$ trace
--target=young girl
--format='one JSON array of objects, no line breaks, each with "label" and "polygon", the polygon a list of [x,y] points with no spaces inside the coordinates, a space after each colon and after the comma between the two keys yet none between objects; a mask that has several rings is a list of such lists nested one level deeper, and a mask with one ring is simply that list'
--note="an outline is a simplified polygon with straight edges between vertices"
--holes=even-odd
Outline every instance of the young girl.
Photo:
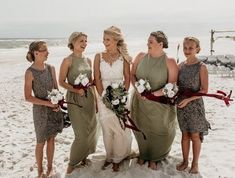
[{"label": "young girl", "polygon": [[[61,132],[63,127],[62,114],[59,110],[58,105],[52,104],[47,98],[47,92],[52,90],[54,88],[58,88],[57,85],[54,67],[51,66],[45,63],[49,54],[46,43],[43,41],[35,41],[30,44],[28,53],[26,57],[29,62],[32,62],[32,65],[26,70],[25,77],[25,81],[24,92],[26,101],[33,103],[33,116],[37,142],[35,152],[38,169],[38,174],[40,178],[43,178],[47,176],[51,176],[53,172],[52,167],[54,152],[54,147],[55,137],[57,133]],[[43,171],[43,167],[42,163],[43,161],[43,149],[46,142],[47,146],[46,150],[47,160],[47,170],[46,175]],[[34,95],[31,94],[33,90]]]},{"label": "young girl", "polygon": [[[177,170],[181,171],[185,170],[188,166],[188,161],[190,146],[190,140],[192,140],[193,159],[191,165],[190,173],[195,174],[199,172],[198,164],[199,156],[201,148],[201,144],[203,140],[203,136],[208,134],[208,129],[210,126],[205,117],[205,110],[203,101],[202,97],[198,96],[194,96],[187,98],[183,95],[180,95],[178,99],[179,99],[177,113],[179,124],[182,134],[182,142],[181,140],[183,158],[183,162],[177,165]],[[208,72],[206,67],[203,63],[199,61],[196,55],[200,50],[200,43],[198,39],[193,37],[186,37],[183,42],[183,50],[186,60],[179,65],[179,72],[178,83],[180,92],[188,91],[193,92],[207,93],[208,89]]]}]

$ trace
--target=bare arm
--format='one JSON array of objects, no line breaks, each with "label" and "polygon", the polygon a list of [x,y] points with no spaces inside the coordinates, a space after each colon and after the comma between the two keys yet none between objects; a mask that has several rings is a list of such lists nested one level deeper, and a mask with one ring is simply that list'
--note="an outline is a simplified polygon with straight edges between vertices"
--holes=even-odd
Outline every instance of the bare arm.
[{"label": "bare arm", "polygon": [[49,107],[55,108],[58,106],[51,103],[51,102],[47,100],[43,100],[36,97],[32,95],[32,88],[33,76],[31,71],[27,70],[25,74],[25,79],[24,90],[25,100],[32,103],[32,104],[48,106]]},{"label": "bare arm", "polygon": [[100,66],[100,54],[96,54],[94,61],[94,78],[96,86],[97,91],[100,96],[101,96],[104,89],[102,83],[101,77]]},{"label": "bare arm", "polygon": [[130,79],[133,86],[134,87],[135,87],[136,77],[136,73],[137,67],[140,62],[143,58],[145,54],[145,53],[142,52],[138,54],[134,60],[133,64],[132,65],[131,71],[131,75]]},{"label": "bare arm", "polygon": [[[92,69],[92,63],[90,59],[88,57],[87,61],[91,69]],[[93,80],[93,75],[91,75],[91,79],[90,77],[89,81],[91,84]]]},{"label": "bare arm", "polygon": [[130,65],[125,59],[124,62],[124,82],[125,88],[128,92],[130,85]]},{"label": "bare arm", "polygon": [[54,66],[50,66],[51,68],[52,75],[54,86],[54,88],[58,89],[58,85],[56,77],[55,67]]},{"label": "bare arm", "polygon": [[[178,75],[178,67],[174,58],[168,58],[166,61],[167,66],[168,78],[168,83],[177,83]],[[162,96],[165,94],[162,91],[163,88],[160,89],[152,93],[156,96]]]},{"label": "bare arm", "polygon": [[59,80],[59,82],[60,86],[61,86],[66,89],[72,92],[77,93],[81,95],[83,95],[84,90],[83,92],[81,91],[84,89],[74,89],[73,86],[66,82],[67,75],[69,70],[70,65],[71,67],[72,60],[69,58],[65,58],[62,63],[60,67]]}]

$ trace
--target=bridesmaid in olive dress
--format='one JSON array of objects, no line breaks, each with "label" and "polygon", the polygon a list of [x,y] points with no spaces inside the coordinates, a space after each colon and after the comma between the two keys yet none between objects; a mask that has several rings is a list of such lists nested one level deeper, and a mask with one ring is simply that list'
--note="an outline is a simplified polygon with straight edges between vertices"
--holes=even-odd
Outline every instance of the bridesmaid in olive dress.
[{"label": "bridesmaid in olive dress", "polygon": [[[151,169],[156,170],[158,169],[158,163],[166,157],[170,151],[172,143],[174,139],[175,135],[175,126],[176,110],[175,106],[164,104],[157,102],[148,100],[140,95],[136,90],[133,95],[131,107],[132,113],[132,117],[138,128],[143,131],[147,138],[145,141],[141,133],[137,132],[134,133],[138,144],[140,153],[138,161],[139,164],[142,165],[148,160],[148,165]],[[145,79],[149,81],[152,91],[155,96],[160,96],[164,95],[161,89],[168,83],[176,83],[177,79],[178,72],[178,68],[176,63],[174,59],[168,58],[163,49],[168,47],[168,43],[167,38],[162,31],[157,31],[150,34],[147,45],[148,47],[148,53],[142,53],[138,54],[133,64],[131,72],[131,81],[134,87],[134,83],[140,79]]]},{"label": "bridesmaid in olive dress", "polygon": [[83,53],[87,45],[87,35],[81,32],[75,32],[70,35],[68,46],[72,52],[69,56],[64,59],[60,67],[59,84],[67,90],[66,101],[77,104],[83,107],[72,104],[68,104],[68,111],[72,126],[75,135],[75,139],[71,146],[70,159],[69,164],[67,170],[67,174],[70,174],[78,164],[87,164],[87,159],[86,159],[88,155],[95,152],[96,144],[97,143],[96,136],[96,128],[97,124],[96,117],[96,102],[95,95],[93,87],[89,87],[86,95],[84,89],[74,89],[73,86],[75,80],[79,74],[87,74],[88,77],[91,83],[92,81],[92,75],[91,60],[83,56]]}]

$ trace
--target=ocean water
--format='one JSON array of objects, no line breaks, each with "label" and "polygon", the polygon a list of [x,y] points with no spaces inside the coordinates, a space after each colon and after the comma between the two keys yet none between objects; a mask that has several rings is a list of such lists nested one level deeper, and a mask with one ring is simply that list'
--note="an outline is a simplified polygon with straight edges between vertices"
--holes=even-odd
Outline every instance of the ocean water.
[{"label": "ocean water", "polygon": [[[5,62],[9,60],[16,60],[17,55],[22,54],[26,54],[29,44],[33,41],[37,40],[41,40],[46,41],[49,49],[50,55],[52,58],[56,57],[63,58],[67,56],[71,51],[67,48],[67,44],[68,38],[0,38],[0,63]],[[142,36],[135,34],[130,34],[129,36],[125,36],[126,41],[130,55],[134,58],[139,52],[143,51],[143,52],[147,51],[147,44],[148,34],[143,33]],[[182,50],[182,43],[184,36],[168,36],[169,46],[165,51],[169,56],[175,58],[179,58],[180,62],[184,60],[184,56]],[[231,54],[235,55],[235,43],[234,39],[217,39],[214,44],[214,48],[215,52],[214,54],[219,55]],[[91,38],[90,39],[88,35],[88,45],[84,54],[93,60],[95,54],[104,50],[104,47],[102,41],[102,34]],[[199,55],[210,55],[210,35],[208,31],[208,34],[204,36],[195,36],[200,40],[201,46],[201,50]],[[180,45],[179,51],[177,51],[177,46]]]}]

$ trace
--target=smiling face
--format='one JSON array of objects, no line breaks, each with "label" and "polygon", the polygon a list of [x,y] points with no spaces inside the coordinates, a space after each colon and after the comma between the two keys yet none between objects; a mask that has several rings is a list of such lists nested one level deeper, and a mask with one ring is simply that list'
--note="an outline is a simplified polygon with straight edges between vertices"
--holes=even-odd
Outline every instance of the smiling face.
[{"label": "smiling face", "polygon": [[81,36],[79,36],[73,43],[74,50],[73,48],[73,50],[77,52],[81,52],[80,53],[84,52],[87,45],[87,37],[83,35]]},{"label": "smiling face", "polygon": [[161,41],[160,43],[156,41],[156,38],[154,36],[150,35],[148,39],[148,43],[147,44],[148,48],[148,52],[149,54],[153,54],[155,52],[161,50],[159,49],[163,49],[163,44]]},{"label": "smiling face", "polygon": [[197,45],[196,42],[195,42],[191,40],[184,40],[183,47],[183,51],[186,58],[194,58],[196,54],[200,51],[200,49]]},{"label": "smiling face", "polygon": [[104,34],[103,39],[103,43],[106,49],[107,50],[111,50],[117,48],[117,40],[116,40],[112,37],[113,36],[105,33]]},{"label": "smiling face", "polygon": [[46,60],[47,59],[49,54],[47,46],[44,42],[42,45],[40,45],[39,49],[35,51],[34,52],[35,58]]}]

